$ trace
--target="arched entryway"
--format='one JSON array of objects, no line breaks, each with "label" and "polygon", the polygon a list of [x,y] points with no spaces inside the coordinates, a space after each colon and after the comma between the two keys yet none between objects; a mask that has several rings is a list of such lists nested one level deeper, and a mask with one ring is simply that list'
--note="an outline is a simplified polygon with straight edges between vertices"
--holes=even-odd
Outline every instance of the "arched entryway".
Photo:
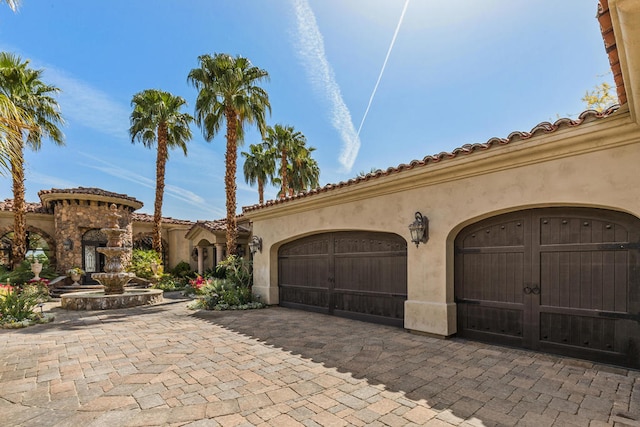
[{"label": "arched entryway", "polygon": [[583,208],[548,208],[521,211],[493,217],[464,228],[455,239],[455,291],[459,336],[627,366],[640,367],[640,220],[628,214],[603,209]]},{"label": "arched entryway", "polygon": [[407,298],[407,243],[401,236],[388,233],[356,231],[345,231],[312,235],[283,245],[278,251],[279,295],[280,305],[363,320],[399,326],[403,326],[404,318],[404,303]]}]

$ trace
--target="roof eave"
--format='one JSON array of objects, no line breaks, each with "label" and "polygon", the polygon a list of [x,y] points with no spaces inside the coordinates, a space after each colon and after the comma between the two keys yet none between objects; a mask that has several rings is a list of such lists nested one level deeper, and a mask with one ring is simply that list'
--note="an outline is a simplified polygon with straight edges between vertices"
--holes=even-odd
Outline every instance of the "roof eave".
[{"label": "roof eave", "polygon": [[[640,24],[640,2],[636,0],[609,0],[608,6],[615,37],[615,44],[623,83],[624,95],[628,104],[632,120],[640,124],[640,54]],[[615,78],[616,69],[612,68]],[[603,2],[603,6],[607,4],[607,2]]]}]

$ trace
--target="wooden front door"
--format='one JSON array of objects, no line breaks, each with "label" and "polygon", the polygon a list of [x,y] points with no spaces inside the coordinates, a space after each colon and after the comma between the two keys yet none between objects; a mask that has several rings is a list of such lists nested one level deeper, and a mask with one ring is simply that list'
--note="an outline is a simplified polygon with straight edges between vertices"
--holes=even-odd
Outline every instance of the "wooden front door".
[{"label": "wooden front door", "polygon": [[578,208],[549,208],[523,211],[497,216],[470,226],[461,231],[455,242],[455,293],[458,315],[458,332],[460,336],[633,367],[640,367],[640,220],[628,214],[598,209]]},{"label": "wooden front door", "polygon": [[407,298],[407,245],[404,239],[395,234],[371,232],[355,232],[345,232],[325,233],[306,237],[284,245],[279,249],[279,285],[280,305],[285,306],[387,324],[403,326],[404,316],[404,302]]}]

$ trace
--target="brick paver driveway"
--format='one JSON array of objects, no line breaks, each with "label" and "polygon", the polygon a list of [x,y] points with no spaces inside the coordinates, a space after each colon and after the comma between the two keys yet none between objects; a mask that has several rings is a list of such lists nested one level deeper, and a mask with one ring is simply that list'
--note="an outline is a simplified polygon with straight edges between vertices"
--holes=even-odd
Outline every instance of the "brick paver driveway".
[{"label": "brick paver driveway", "polygon": [[457,340],[442,340],[411,334],[399,329],[277,307],[245,312],[194,312],[186,309],[184,300],[174,299],[161,304],[133,309],[96,312],[67,312],[55,307],[56,322],[20,330],[0,330],[0,426],[141,426],[146,425],[233,426],[239,425],[292,426],[357,426],[446,425],[480,426],[499,425],[563,426],[640,425],[640,384],[640,373],[575,360]]}]

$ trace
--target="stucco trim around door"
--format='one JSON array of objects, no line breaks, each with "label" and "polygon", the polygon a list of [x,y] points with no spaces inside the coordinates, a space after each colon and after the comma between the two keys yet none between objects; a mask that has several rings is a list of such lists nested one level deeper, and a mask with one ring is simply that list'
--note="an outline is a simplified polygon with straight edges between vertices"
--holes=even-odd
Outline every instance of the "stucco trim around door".
[{"label": "stucco trim around door", "polygon": [[280,306],[314,311],[362,320],[399,326],[404,326],[404,302],[407,298],[407,242],[401,237],[391,233],[356,231],[341,231],[311,235],[285,244],[278,250],[278,281]]}]

